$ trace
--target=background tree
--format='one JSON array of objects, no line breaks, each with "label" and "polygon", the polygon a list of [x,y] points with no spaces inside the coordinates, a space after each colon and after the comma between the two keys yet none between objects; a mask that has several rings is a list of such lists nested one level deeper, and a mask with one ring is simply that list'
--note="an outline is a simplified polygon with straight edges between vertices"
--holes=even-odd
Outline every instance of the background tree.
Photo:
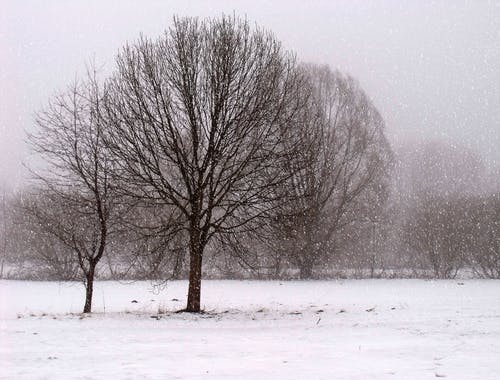
[{"label": "background tree", "polygon": [[458,199],[452,200],[448,198],[442,198],[429,195],[424,198],[424,202],[418,205],[412,212],[405,225],[405,240],[421,269],[431,269],[433,278],[454,278],[464,265],[468,247],[468,236],[471,232],[470,226],[471,224],[463,205]]},{"label": "background tree", "polygon": [[182,224],[178,222],[183,217],[174,209],[156,204],[137,203],[129,207],[126,220],[121,219],[121,229],[127,232],[120,235],[111,242],[111,248],[106,255],[108,266],[113,277],[162,280],[163,281],[185,277],[187,249],[185,232],[182,228]]},{"label": "background tree", "polygon": [[468,223],[468,263],[474,270],[477,275],[487,278],[500,278],[500,193],[493,193],[471,199],[464,205],[467,207],[466,219]]},{"label": "background tree", "polygon": [[62,204],[55,204],[44,193],[27,190],[16,194],[12,198],[9,206],[10,216],[9,241],[9,249],[15,254],[11,256],[10,264],[15,268],[16,277],[41,280],[60,280],[67,281],[79,279],[81,274],[77,257],[71,251],[52,231],[56,227],[52,220],[48,220],[44,215],[57,214],[57,223],[65,224],[72,222],[71,216]]},{"label": "background tree", "polygon": [[[396,148],[396,162],[391,187],[392,227],[393,231],[390,245],[393,252],[391,256],[398,261],[400,266],[408,269],[418,275],[421,271],[415,269],[430,269],[428,256],[423,252],[430,252],[429,248],[423,249],[422,244],[429,244],[430,239],[418,241],[417,235],[412,236],[412,229],[418,225],[418,230],[434,231],[434,239],[444,240],[446,236],[438,237],[438,235],[445,233],[446,229],[451,229],[450,233],[460,233],[461,244],[466,240],[462,233],[466,228],[469,241],[474,234],[471,219],[467,215],[467,207],[472,206],[476,197],[493,187],[487,183],[485,167],[478,153],[464,147],[447,144],[441,141],[426,141]],[[449,259],[450,271],[436,267],[433,271],[438,278],[452,276],[456,269],[464,266],[467,252],[460,252],[448,252],[436,249],[436,266],[443,266],[446,260],[445,256],[450,255]],[[438,211],[444,213],[440,218]],[[449,210],[455,206],[455,211]]]},{"label": "background tree", "polygon": [[118,174],[129,195],[176,209],[189,240],[190,269],[187,311],[199,313],[203,254],[206,247],[213,237],[255,228],[281,200],[281,195],[276,192],[277,185],[286,179],[283,170],[284,158],[295,153],[296,147],[288,143],[289,151],[283,148],[283,131],[292,122],[301,100],[296,96],[299,86],[293,58],[285,52],[270,33],[260,30],[251,30],[247,22],[231,17],[203,21],[191,18],[175,19],[173,27],[157,42],[143,38],[133,45],[126,46],[117,58],[118,70],[110,82],[112,93],[106,107],[113,127],[107,137],[107,143],[119,165]]},{"label": "background tree", "polygon": [[109,237],[113,233],[116,221],[117,198],[110,179],[113,165],[103,143],[103,135],[106,124],[102,114],[102,103],[107,95],[105,90],[99,86],[95,72],[92,68],[85,82],[76,83],[65,93],[56,97],[49,103],[48,107],[37,115],[38,132],[30,137],[31,146],[44,160],[45,168],[37,171],[36,178],[39,182],[43,201],[30,204],[28,209],[46,231],[60,240],[77,259],[86,290],[85,304],[82,312],[91,312],[92,303],[93,285],[97,266],[104,254]]},{"label": "background tree", "polygon": [[0,279],[3,278],[4,272],[4,266],[6,261],[7,253],[7,220],[6,193],[5,189],[0,188],[0,190],[2,193],[2,199],[0,205],[1,208],[0,213],[1,217],[0,222],[0,247],[1,251],[0,256]]},{"label": "background tree", "polygon": [[289,172],[289,181],[284,184],[283,192],[290,192],[289,197],[293,201],[281,209],[275,220],[277,242],[272,243],[274,247],[282,251],[300,269],[300,278],[312,278],[314,266],[327,258],[341,240],[340,233],[345,234],[347,226],[356,221],[365,223],[375,217],[376,209],[382,207],[385,201],[388,175],[387,168],[391,158],[391,150],[384,134],[384,122],[376,109],[355,80],[325,66],[308,65],[303,67],[310,87],[302,96],[309,100],[294,131],[300,137],[302,148],[297,155],[291,156],[286,168]]}]

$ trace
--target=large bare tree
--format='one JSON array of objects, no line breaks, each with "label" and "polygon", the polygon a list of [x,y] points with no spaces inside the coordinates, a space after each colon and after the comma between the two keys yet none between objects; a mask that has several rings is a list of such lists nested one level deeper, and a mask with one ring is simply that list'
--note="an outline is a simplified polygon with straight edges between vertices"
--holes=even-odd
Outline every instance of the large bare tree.
[{"label": "large bare tree", "polygon": [[189,238],[190,271],[186,312],[200,312],[200,302],[203,252],[213,237],[255,228],[283,198],[276,190],[288,174],[282,170],[286,157],[295,153],[298,146],[282,143],[302,101],[297,95],[300,86],[293,56],[284,51],[272,35],[259,29],[253,30],[246,21],[231,17],[201,21],[193,18],[175,19],[172,27],[160,38],[154,41],[144,38],[122,50],[117,59],[118,70],[110,82],[112,93],[107,104],[108,117],[112,124],[106,141],[119,165],[118,175],[128,194],[151,202],[174,208],[181,215],[178,219]]},{"label": "large bare tree", "polygon": [[30,136],[30,141],[33,148],[45,161],[40,170],[34,170],[36,179],[40,182],[40,201],[29,204],[27,210],[37,217],[41,227],[60,240],[77,259],[86,290],[84,313],[91,312],[93,288],[97,265],[104,255],[109,236],[114,230],[116,218],[115,210],[117,198],[110,179],[113,165],[103,143],[103,134],[106,123],[102,115],[102,105],[106,95],[105,90],[99,85],[95,69],[91,68],[86,79],[73,85],[63,94],[54,98],[45,109],[38,113],[36,120],[38,127],[37,133]]}]

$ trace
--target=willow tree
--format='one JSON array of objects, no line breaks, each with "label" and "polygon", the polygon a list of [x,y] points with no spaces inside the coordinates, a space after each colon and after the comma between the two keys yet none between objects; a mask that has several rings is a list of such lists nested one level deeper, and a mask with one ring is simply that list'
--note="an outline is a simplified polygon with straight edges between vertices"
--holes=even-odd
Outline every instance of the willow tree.
[{"label": "willow tree", "polygon": [[117,57],[118,69],[109,82],[111,95],[107,104],[107,116],[111,124],[106,138],[108,146],[119,166],[117,177],[129,195],[174,209],[188,237],[190,268],[186,312],[200,312],[200,303],[203,252],[213,237],[256,228],[283,199],[277,189],[289,174],[282,170],[288,157],[297,151],[297,144],[283,144],[288,126],[292,124],[302,101],[297,95],[301,84],[293,56],[283,50],[279,42],[268,32],[250,27],[247,21],[231,17],[201,21],[193,18],[174,19],[173,26],[158,40],[142,39],[124,47]]},{"label": "willow tree", "polygon": [[354,222],[373,217],[381,207],[385,198],[384,194],[387,187],[387,169],[393,155],[384,133],[384,121],[375,107],[356,81],[350,77],[328,67],[309,64],[301,67],[308,81],[302,90],[308,101],[301,111],[300,122],[293,125],[294,130],[303,147],[296,155],[291,156],[286,168],[290,175],[285,188],[293,202],[284,205],[275,216],[274,239],[270,239],[270,247],[288,258],[291,263],[300,270],[300,278],[312,278],[315,266],[328,257],[329,253],[337,248],[348,226]]}]

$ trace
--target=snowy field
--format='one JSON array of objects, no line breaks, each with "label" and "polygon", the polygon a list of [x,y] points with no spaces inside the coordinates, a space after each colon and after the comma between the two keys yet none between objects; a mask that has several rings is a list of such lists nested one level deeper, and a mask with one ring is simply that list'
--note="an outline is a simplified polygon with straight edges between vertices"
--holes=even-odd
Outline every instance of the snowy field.
[{"label": "snowy field", "polygon": [[0,281],[0,379],[318,379],[430,379],[444,377],[451,379],[500,379],[500,281],[353,280],[349,281],[294,282],[226,281],[204,281],[201,299],[206,313],[202,315],[177,314],[172,312],[185,306],[186,281],[171,282],[160,292],[148,282],[131,283],[101,282],[96,284],[94,314],[89,316],[79,315],[83,302],[83,287],[79,284],[40,282]]}]

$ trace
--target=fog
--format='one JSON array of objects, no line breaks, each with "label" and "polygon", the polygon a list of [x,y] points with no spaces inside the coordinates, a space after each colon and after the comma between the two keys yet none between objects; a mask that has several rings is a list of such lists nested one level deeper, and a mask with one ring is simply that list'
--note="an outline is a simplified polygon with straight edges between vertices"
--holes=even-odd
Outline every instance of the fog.
[{"label": "fog", "polygon": [[242,16],[262,27],[272,30],[288,49],[295,51],[299,60],[325,63],[349,73],[358,79],[385,119],[389,140],[396,146],[423,139],[440,139],[479,151],[489,164],[497,167],[500,160],[500,27],[500,3],[484,1],[399,2],[339,1],[308,2],[298,1],[214,1],[210,2],[160,1],[141,2],[123,1],[92,2],[38,1],[4,1],[0,7],[0,78],[2,85],[0,92],[0,185],[11,187],[22,183],[25,172],[22,163],[30,159],[25,143],[25,132],[34,129],[33,115],[58,91],[65,88],[85,67],[85,63],[92,59],[109,71],[113,70],[113,57],[121,46],[143,34],[152,37],[160,35],[171,23],[173,15],[216,16],[225,13]]}]

